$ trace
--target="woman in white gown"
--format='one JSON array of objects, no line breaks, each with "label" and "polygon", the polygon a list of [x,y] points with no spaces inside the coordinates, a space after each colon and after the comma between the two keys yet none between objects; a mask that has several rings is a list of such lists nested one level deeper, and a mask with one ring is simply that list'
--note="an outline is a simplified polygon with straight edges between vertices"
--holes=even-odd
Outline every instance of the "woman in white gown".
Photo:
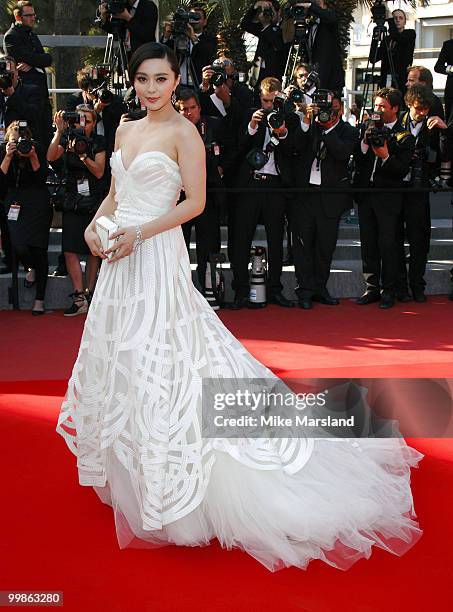
[{"label": "woman in white gown", "polygon": [[[208,439],[201,436],[201,381],[205,378],[277,378],[234,338],[193,285],[181,224],[202,212],[205,198],[205,151],[196,128],[172,108],[171,97],[179,81],[178,61],[166,46],[154,43],[142,46],[131,59],[130,72],[136,91],[148,111],[145,119],[120,125],[112,161],[112,188],[95,217],[114,213],[120,228],[111,259],[102,252],[93,221],[84,234],[93,254],[104,258],[57,428],[77,457],[80,485],[93,486],[103,501],[113,506],[119,546],[204,545],[216,537],[224,548],[241,547],[271,570],[292,565],[305,568],[311,559],[319,559],[344,570],[361,557],[368,558],[374,544],[401,555],[422,535],[415,518],[410,485],[410,471],[423,456],[400,439],[328,440],[298,438],[290,441],[274,439]],[[183,184],[187,200],[175,206]]]}]

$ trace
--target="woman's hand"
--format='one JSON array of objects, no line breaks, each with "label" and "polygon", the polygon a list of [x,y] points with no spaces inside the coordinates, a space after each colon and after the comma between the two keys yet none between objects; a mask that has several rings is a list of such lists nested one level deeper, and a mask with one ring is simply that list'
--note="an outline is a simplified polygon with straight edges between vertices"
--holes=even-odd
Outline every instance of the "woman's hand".
[{"label": "woman's hand", "polygon": [[86,229],[84,235],[85,240],[87,244],[90,249],[92,255],[100,257],[102,260],[107,258],[102,248],[101,242],[99,237],[94,228],[90,225]]},{"label": "woman's hand", "polygon": [[113,256],[109,258],[109,263],[112,263],[131,254],[134,248],[134,243],[137,237],[136,227],[127,227],[125,228],[121,228],[110,236],[111,239],[118,239],[112,247],[105,251],[105,255],[113,254]]},{"label": "woman's hand", "polygon": [[65,127],[65,122],[63,118],[64,114],[64,111],[60,110],[60,111],[56,112],[54,116],[54,123],[56,126],[59,132],[61,133],[64,131]]},{"label": "woman's hand", "polygon": [[11,159],[16,151],[16,141],[12,140],[10,141],[8,141],[6,145],[6,158],[7,156],[10,160]]}]

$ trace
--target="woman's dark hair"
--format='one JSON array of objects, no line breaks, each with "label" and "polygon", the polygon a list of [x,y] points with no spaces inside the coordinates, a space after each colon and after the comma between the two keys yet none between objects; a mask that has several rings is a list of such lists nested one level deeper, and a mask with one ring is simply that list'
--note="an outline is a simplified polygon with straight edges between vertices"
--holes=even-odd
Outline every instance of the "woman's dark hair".
[{"label": "woman's dark hair", "polygon": [[131,84],[133,85],[139,68],[143,61],[150,59],[167,59],[176,78],[180,73],[179,62],[173,50],[166,45],[159,43],[152,42],[141,45],[134,53],[131,58],[129,65],[129,73]]}]

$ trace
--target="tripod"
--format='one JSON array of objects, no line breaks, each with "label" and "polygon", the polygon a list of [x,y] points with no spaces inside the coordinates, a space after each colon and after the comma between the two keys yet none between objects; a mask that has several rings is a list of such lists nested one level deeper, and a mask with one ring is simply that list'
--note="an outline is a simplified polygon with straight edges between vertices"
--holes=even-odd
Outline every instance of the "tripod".
[{"label": "tripod", "polygon": [[184,86],[194,87],[194,88],[198,89],[200,84],[191,56],[190,41],[189,36],[180,34],[173,39],[173,48],[178,58],[181,75],[181,81]]},{"label": "tripod", "polygon": [[308,43],[310,33],[311,25],[307,24],[301,25],[297,24],[295,31],[294,39],[291,45],[288,55],[284,75],[282,79],[283,90],[291,83],[296,66],[301,63],[306,63],[311,65],[312,55],[311,49]]},{"label": "tripod", "polygon": [[113,33],[108,34],[104,58],[104,64],[109,65],[109,87],[113,90],[116,95],[122,96],[122,91],[128,88],[130,85],[127,54],[125,46],[125,32],[121,23],[114,27]]},{"label": "tripod", "polygon": [[[363,120],[363,115],[367,106],[370,93],[374,94],[376,84],[375,73],[376,69],[375,65],[378,61],[383,59],[384,55],[387,57],[392,79],[394,85],[398,90],[399,86],[397,79],[392,55],[389,48],[389,43],[387,33],[387,29],[383,23],[379,23],[373,28],[372,39],[364,79],[365,82],[360,120]],[[371,98],[370,107],[372,104],[372,96]],[[378,52],[382,50],[381,54]]]}]

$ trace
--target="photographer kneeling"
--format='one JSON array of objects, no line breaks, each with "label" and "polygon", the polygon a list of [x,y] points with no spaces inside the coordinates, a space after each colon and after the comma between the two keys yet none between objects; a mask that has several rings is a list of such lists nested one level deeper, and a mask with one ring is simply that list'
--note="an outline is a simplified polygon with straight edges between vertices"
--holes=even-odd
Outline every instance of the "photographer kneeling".
[{"label": "photographer kneeling", "polygon": [[339,95],[326,90],[318,90],[314,97],[314,102],[307,105],[303,123],[296,137],[296,142],[301,154],[298,171],[296,173],[296,186],[301,187],[308,185],[317,191],[302,194],[292,205],[291,216],[293,235],[293,252],[297,284],[296,292],[299,300],[299,306],[304,309],[311,309],[313,300],[328,305],[336,305],[340,302],[329,294],[327,286],[333,254],[336,246],[339,224],[342,213],[352,207],[352,194],[339,192],[333,193],[321,193],[322,188],[344,187],[349,188],[348,166],[349,160],[359,140],[359,134],[357,130],[342,120],[343,106]]},{"label": "photographer kneeling", "polygon": [[[62,244],[67,267],[74,289],[72,305],[64,311],[64,316],[72,316],[87,312],[96,281],[100,260],[91,254],[84,238],[84,232],[91,221],[105,194],[105,183],[102,179],[104,175],[106,154],[105,138],[94,134],[96,114],[93,109],[82,105],[77,107],[75,114],[59,111],[55,114],[54,120],[56,131],[47,153],[47,158],[50,163],[63,158],[66,192],[63,205]],[[86,292],[83,291],[83,278],[79,255],[87,255]]]},{"label": "photographer kneeling", "polygon": [[44,302],[48,271],[48,257],[47,253],[52,213],[46,181],[48,170],[44,152],[40,148],[38,143],[34,142],[26,121],[14,121],[7,128],[5,138],[0,150],[0,186],[6,193],[4,204],[6,209],[12,248],[25,267],[35,271],[35,281],[24,281],[25,287],[31,287],[36,281],[36,295],[32,311],[33,315],[44,315]]}]

